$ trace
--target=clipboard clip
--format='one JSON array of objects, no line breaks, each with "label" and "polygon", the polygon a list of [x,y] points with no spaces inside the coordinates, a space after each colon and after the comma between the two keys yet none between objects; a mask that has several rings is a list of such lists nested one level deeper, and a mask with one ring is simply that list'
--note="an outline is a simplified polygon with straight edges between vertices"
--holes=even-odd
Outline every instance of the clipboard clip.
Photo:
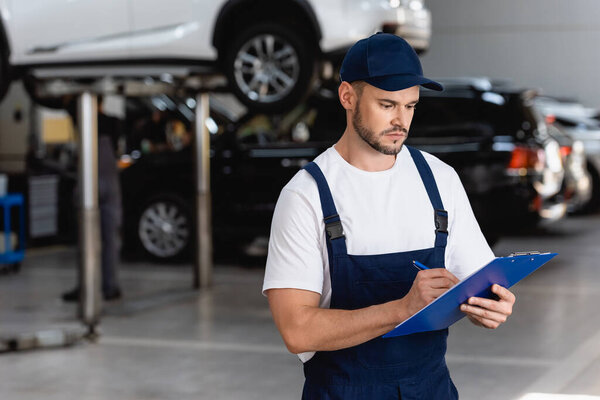
[{"label": "clipboard clip", "polygon": [[515,252],[511,253],[508,257],[521,256],[534,255],[538,255],[542,254],[541,252],[537,251],[526,251],[522,252]]}]

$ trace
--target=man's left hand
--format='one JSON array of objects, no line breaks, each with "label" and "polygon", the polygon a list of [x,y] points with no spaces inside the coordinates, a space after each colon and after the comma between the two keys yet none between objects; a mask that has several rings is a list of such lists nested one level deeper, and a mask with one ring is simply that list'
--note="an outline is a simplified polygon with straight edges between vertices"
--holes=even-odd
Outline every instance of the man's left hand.
[{"label": "man's left hand", "polygon": [[498,300],[475,297],[469,298],[467,304],[461,305],[461,309],[475,325],[491,329],[495,329],[505,322],[512,313],[512,309],[516,299],[514,294],[504,287],[494,284],[491,291],[498,296]]}]

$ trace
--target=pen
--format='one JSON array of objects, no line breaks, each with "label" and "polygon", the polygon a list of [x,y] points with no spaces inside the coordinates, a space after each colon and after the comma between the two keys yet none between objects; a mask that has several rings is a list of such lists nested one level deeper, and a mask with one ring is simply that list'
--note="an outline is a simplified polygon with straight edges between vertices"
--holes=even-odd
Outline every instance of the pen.
[{"label": "pen", "polygon": [[418,261],[414,260],[413,259],[413,264],[417,269],[422,270],[426,269],[430,269],[430,268],[424,265]]}]

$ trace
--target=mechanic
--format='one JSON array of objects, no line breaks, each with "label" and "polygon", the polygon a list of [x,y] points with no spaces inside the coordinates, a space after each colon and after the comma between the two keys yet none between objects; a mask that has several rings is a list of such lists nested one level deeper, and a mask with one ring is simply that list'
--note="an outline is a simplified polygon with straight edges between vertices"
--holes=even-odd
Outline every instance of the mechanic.
[{"label": "mechanic", "polygon": [[[121,191],[119,180],[119,171],[117,165],[118,144],[119,138],[123,136],[123,122],[116,117],[107,115],[104,111],[102,96],[98,96],[97,106],[98,110],[98,154],[97,158],[98,186],[98,199],[100,223],[101,255],[101,285],[104,301],[115,301],[121,299],[122,295],[119,283],[118,274],[119,255],[121,243],[122,208]],[[80,300],[81,290],[77,285],[75,288],[61,295],[64,302],[76,302]],[[71,102],[67,108],[75,123],[77,120],[77,114],[74,108],[75,102]],[[75,202],[79,205],[79,199]]]},{"label": "mechanic", "polygon": [[[298,355],[304,364],[305,381],[302,399],[457,399],[458,395],[445,362],[447,329],[385,339],[381,336],[425,306],[463,278],[494,258],[474,216],[464,189],[455,170],[432,155],[404,146],[419,97],[420,86],[435,90],[444,90],[440,84],[424,77],[418,56],[406,41],[395,35],[380,33],[357,42],[347,53],[342,64],[338,94],[347,116],[347,126],[339,141],[298,172],[282,190],[273,217],[263,291],[268,298],[274,320],[289,351]],[[495,285],[491,288],[498,300],[471,298],[461,308],[474,324],[495,330],[511,314],[515,296],[505,288]],[[432,268],[420,271],[411,264],[414,259]]]}]

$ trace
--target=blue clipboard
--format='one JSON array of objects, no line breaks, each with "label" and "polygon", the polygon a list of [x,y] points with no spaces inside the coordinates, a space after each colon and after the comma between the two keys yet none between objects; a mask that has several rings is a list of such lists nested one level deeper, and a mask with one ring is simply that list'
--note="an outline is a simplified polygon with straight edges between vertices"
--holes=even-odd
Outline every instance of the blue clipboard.
[{"label": "blue clipboard", "polygon": [[477,297],[492,298],[491,285],[496,284],[509,288],[527,276],[557,255],[557,253],[548,253],[538,254],[527,254],[496,258],[486,265],[473,273],[451,288],[418,312],[400,324],[395,329],[382,336],[386,338],[405,335],[415,333],[436,330],[445,329],[465,316],[459,309],[460,305],[466,302],[469,297]]}]

